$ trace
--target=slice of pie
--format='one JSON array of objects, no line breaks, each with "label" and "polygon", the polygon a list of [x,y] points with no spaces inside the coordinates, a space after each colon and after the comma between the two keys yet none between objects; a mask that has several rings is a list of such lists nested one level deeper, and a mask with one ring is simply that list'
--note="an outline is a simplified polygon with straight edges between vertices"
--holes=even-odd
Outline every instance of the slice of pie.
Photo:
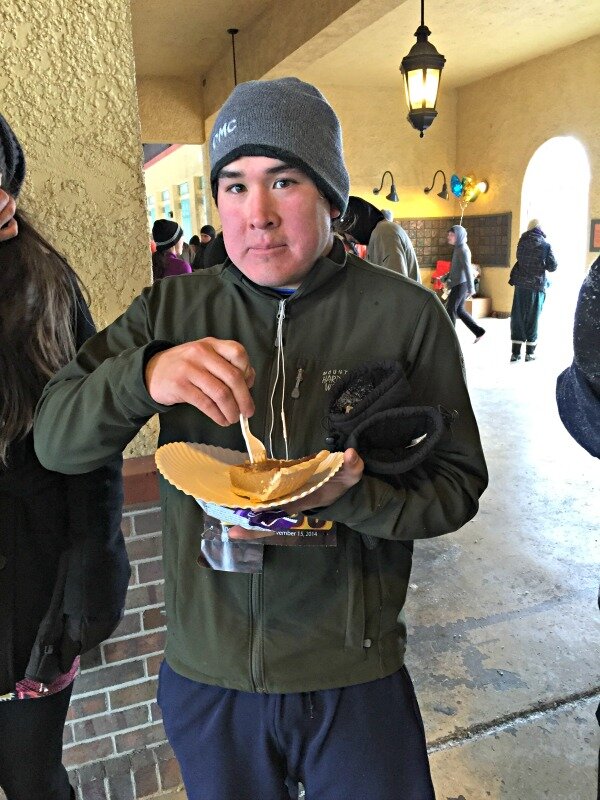
[{"label": "slice of pie", "polygon": [[248,462],[230,468],[229,472],[233,493],[256,502],[264,502],[288,495],[297,490],[309,480],[323,461],[330,454],[328,450],[323,450],[318,453],[298,459],[290,460],[267,459],[261,462],[252,463]]}]

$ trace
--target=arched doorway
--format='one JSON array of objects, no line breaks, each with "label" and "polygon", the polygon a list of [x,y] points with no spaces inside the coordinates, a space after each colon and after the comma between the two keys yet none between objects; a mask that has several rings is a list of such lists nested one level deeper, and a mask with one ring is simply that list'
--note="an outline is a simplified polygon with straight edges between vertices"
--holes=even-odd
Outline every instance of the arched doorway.
[{"label": "arched doorway", "polygon": [[545,340],[564,361],[570,355],[572,323],[577,294],[587,266],[589,189],[591,173],[587,154],[581,142],[571,135],[550,138],[536,150],[527,167],[522,185],[520,232],[525,230],[530,219],[538,218],[555,253],[559,268],[550,278],[551,283],[540,323],[540,341]]}]

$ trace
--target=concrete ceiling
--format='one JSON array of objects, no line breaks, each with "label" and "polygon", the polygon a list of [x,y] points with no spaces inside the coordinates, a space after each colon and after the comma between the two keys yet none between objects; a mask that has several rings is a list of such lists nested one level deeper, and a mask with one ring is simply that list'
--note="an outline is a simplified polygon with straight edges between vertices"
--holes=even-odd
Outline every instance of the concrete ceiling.
[{"label": "concrete ceiling", "polygon": [[[461,86],[600,33],[600,0],[426,0],[425,20],[432,33],[430,39],[447,60],[442,82],[448,87]],[[227,27],[244,28],[274,4],[269,0],[205,0],[132,0],[133,35],[137,74],[141,76],[169,76],[195,80],[202,78],[216,60],[231,48]],[[414,32],[420,21],[420,3],[416,0],[399,0],[398,7],[361,31],[348,30],[348,40],[308,65],[300,50],[285,59],[283,73],[292,74],[295,62],[302,67],[302,77],[315,83],[365,87],[380,86],[400,86],[399,63],[414,42]]]},{"label": "concrete ceiling", "polygon": [[224,51],[231,51],[231,36],[226,32],[228,28],[242,29],[259,16],[272,4],[270,0],[181,0],[131,0],[133,40],[137,76],[146,77],[165,76],[196,80],[204,76],[212,65]]},{"label": "concrete ceiling", "polygon": [[[425,21],[432,33],[430,40],[447,59],[442,81],[447,88],[464,85],[600,33],[600,0],[482,0],[428,0],[425,4]],[[362,87],[401,85],[399,63],[415,42],[414,33],[420,22],[420,2],[412,0],[398,7],[305,70],[304,79],[319,84],[353,85]]]}]

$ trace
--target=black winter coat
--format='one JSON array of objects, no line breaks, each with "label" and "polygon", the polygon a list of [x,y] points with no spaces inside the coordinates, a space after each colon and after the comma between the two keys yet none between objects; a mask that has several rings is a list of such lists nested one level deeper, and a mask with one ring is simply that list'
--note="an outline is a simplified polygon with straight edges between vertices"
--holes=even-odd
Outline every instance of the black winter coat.
[{"label": "black winter coat", "polygon": [[557,268],[557,262],[551,247],[540,228],[536,227],[522,234],[517,245],[517,261],[511,272],[509,282],[512,285],[543,292],[548,287],[548,281],[546,277],[546,272],[554,272]]},{"label": "black winter coat", "polygon": [[[17,681],[26,677],[48,684],[61,673],[69,670],[76,655],[85,652],[110,635],[122,616],[130,569],[120,526],[123,496],[120,455],[106,466],[86,474],[71,476],[45,470],[38,461],[33,448],[32,432],[9,448],[9,468],[0,468],[0,695],[12,691]],[[94,326],[81,293],[77,288],[74,321],[77,348],[94,332]]]}]

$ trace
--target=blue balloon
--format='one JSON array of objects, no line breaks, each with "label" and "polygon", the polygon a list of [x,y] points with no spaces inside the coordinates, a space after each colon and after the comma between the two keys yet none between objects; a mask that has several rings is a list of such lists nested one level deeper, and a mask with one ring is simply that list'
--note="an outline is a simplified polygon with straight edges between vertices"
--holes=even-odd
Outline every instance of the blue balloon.
[{"label": "blue balloon", "polygon": [[463,193],[463,184],[461,179],[455,174],[453,174],[450,181],[451,191],[457,198],[461,197]]}]

